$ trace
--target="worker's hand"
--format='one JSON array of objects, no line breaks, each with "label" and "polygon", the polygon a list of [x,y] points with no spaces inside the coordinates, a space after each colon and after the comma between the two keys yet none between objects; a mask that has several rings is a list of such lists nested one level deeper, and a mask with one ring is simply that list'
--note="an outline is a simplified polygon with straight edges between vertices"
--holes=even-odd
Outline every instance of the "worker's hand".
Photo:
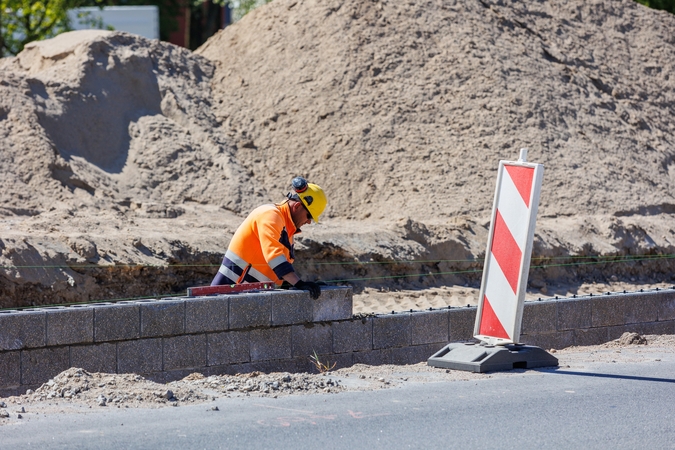
[{"label": "worker's hand", "polygon": [[317,283],[313,282],[306,282],[300,279],[293,287],[300,290],[305,290],[309,291],[311,298],[315,300],[319,298],[320,294],[320,287]]}]

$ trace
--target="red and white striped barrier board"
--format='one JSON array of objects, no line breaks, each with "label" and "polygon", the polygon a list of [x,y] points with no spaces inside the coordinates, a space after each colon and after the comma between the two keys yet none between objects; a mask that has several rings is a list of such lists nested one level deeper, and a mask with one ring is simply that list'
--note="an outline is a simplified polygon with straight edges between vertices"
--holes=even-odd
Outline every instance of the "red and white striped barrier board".
[{"label": "red and white striped barrier board", "polygon": [[529,269],[539,198],[543,176],[544,166],[526,162],[527,149],[522,149],[520,158],[518,162],[500,161],[493,209],[479,300],[479,305],[473,335],[478,339],[494,345],[517,343],[520,337],[523,307]]}]

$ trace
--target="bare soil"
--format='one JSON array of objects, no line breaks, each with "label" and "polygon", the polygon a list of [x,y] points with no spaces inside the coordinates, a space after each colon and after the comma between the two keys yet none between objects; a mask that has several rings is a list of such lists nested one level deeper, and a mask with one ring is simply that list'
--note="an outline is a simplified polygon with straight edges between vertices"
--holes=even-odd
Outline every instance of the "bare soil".
[{"label": "bare soil", "polygon": [[[234,230],[253,206],[283,199],[293,175],[303,175],[327,189],[329,205],[320,225],[307,227],[297,242],[297,269],[302,278],[353,283],[358,293],[401,292],[392,301],[375,294],[362,302],[364,310],[423,307],[406,292],[419,291],[428,298],[450,287],[446,302],[462,301],[461,287],[478,287],[486,243],[498,160],[516,160],[520,147],[529,147],[529,160],[546,165],[529,285],[535,295],[616,282],[650,286],[675,282],[675,141],[675,16],[625,0],[521,2],[484,0],[423,2],[275,0],[218,33],[196,52],[125,33],[80,30],[28,45],[21,54],[0,61],[0,308],[167,295],[210,282]],[[606,257],[630,257],[617,263]]]}]

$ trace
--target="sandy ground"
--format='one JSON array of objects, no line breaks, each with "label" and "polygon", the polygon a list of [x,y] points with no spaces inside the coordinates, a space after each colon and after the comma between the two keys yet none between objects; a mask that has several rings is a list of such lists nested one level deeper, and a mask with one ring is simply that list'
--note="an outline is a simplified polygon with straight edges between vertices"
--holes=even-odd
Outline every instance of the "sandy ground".
[{"label": "sandy ground", "polygon": [[[77,31],[27,45],[23,53],[0,61],[0,308],[170,294],[210,280],[234,230],[249,211],[260,204],[283,200],[293,176],[302,175],[326,189],[329,201],[320,225],[297,241],[298,269],[306,279],[362,279],[358,287],[401,292],[368,308],[392,308],[412,290],[478,284],[459,261],[481,259],[486,246],[498,161],[517,159],[521,147],[529,148],[528,160],[546,166],[532,258],[543,258],[547,267],[533,271],[531,287],[562,295],[614,276],[621,282],[658,275],[644,284],[669,281],[675,271],[675,197],[674,101],[675,97],[674,16],[627,0],[553,0],[545,2],[451,1],[274,0],[216,34],[196,52],[130,34],[97,30]],[[670,255],[671,259],[622,265],[577,266],[574,257]],[[460,302],[475,295],[453,291],[401,304],[401,308]],[[361,263],[406,261],[378,267]],[[551,267],[546,258],[564,258]],[[577,283],[559,291],[551,287]],[[425,275],[401,279],[406,273]]]},{"label": "sandy ground", "polygon": [[[417,290],[388,291],[366,288],[361,292],[354,295],[354,313],[388,313],[393,311],[422,310],[433,308],[472,306],[478,305],[480,287],[462,286],[444,286],[436,288]],[[662,282],[645,284],[637,283],[618,282],[600,283],[560,284],[535,290],[531,289],[527,291],[525,301],[543,300],[557,297],[568,297],[573,295],[602,294],[609,292],[631,292],[656,288],[663,289],[675,287],[675,283]]]}]

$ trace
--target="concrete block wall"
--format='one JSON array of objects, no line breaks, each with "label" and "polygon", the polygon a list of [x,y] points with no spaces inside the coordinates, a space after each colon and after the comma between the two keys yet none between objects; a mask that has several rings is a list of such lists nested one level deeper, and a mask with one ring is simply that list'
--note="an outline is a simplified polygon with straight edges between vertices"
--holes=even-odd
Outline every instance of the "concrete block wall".
[{"label": "concrete block wall", "polygon": [[[69,367],[80,367],[92,372],[137,373],[158,381],[178,379],[197,371],[206,375],[258,371],[304,372],[315,370],[308,356],[316,353],[323,362],[345,367],[355,364],[406,364],[424,361],[449,342],[472,339],[476,307],[396,313],[359,318],[352,317],[352,290],[347,287],[327,287],[316,302],[304,291],[274,291],[203,297],[187,297],[0,311],[0,396],[18,393],[38,386]],[[524,309],[521,342],[548,349],[602,343],[617,338],[626,330],[645,334],[675,334],[675,289],[527,302]]]}]

